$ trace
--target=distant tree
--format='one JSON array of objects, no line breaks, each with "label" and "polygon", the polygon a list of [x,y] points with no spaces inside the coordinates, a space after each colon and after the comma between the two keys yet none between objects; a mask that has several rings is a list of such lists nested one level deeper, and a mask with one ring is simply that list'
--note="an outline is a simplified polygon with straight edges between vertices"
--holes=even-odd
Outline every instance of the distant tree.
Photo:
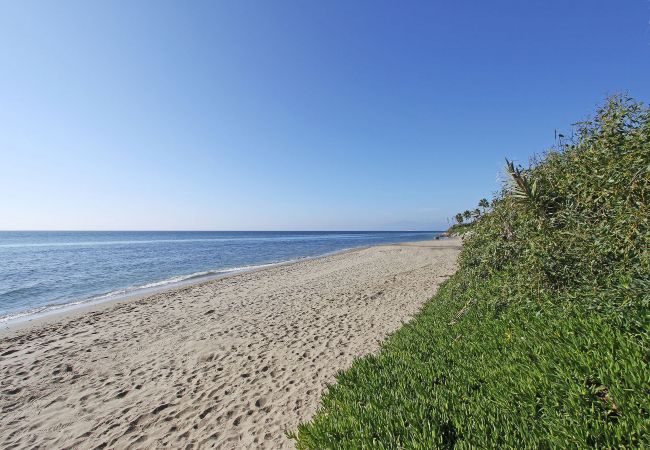
[{"label": "distant tree", "polygon": [[487,199],[484,198],[480,200],[478,206],[483,209],[485,210],[485,209],[489,208],[489,203]]},{"label": "distant tree", "polygon": [[455,220],[456,220],[458,224],[462,224],[463,220],[464,220],[463,215],[464,214],[459,213],[455,215]]},{"label": "distant tree", "polygon": [[463,212],[463,217],[467,220],[471,219],[473,213],[468,210],[467,210]]},{"label": "distant tree", "polygon": [[475,218],[479,218],[481,216],[481,212],[480,209],[476,208],[473,212],[473,214]]}]

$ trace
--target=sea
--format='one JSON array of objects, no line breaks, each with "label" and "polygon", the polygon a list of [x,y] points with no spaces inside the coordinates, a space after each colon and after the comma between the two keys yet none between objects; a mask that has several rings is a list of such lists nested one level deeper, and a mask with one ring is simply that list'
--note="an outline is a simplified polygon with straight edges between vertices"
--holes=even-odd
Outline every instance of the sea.
[{"label": "sea", "polygon": [[286,262],[330,254],[348,249],[385,243],[396,243],[432,239],[441,232],[213,232],[207,231],[155,232],[43,231],[0,231],[0,324],[26,320],[37,316],[99,302],[148,293],[212,278]]}]

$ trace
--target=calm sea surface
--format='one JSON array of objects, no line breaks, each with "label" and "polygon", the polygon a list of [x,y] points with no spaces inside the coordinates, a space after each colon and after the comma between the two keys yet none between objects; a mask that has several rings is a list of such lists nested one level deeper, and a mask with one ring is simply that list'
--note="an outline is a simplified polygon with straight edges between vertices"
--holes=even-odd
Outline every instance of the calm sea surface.
[{"label": "calm sea surface", "polygon": [[0,232],[0,323],[29,317],[33,314],[59,310],[73,305],[106,300],[126,295],[142,293],[162,288],[290,260],[316,256],[351,248],[382,243],[413,241],[433,238],[438,232]]}]

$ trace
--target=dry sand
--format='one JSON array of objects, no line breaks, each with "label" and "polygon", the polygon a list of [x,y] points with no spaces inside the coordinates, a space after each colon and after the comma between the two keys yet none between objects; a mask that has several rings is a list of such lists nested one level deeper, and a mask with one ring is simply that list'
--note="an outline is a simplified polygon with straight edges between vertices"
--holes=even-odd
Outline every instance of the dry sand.
[{"label": "dry sand", "polygon": [[318,407],[320,395],[339,370],[347,368],[355,358],[378,350],[380,341],[414,315],[442,281],[454,272],[461,241],[453,239],[372,247],[232,276],[101,308],[0,332],[0,448],[161,448],[270,448],[293,447],[283,433],[310,418]]}]

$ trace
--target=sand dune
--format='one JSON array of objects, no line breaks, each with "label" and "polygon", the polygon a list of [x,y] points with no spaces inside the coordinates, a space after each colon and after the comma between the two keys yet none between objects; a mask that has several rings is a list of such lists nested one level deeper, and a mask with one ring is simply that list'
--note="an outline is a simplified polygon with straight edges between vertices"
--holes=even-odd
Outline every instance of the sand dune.
[{"label": "sand dune", "polygon": [[238,275],[49,320],[0,332],[0,447],[5,448],[213,448],[276,448],[293,446],[283,433],[311,417],[319,403],[319,397],[336,372],[349,366],[355,358],[377,350],[380,341],[411,317],[453,271],[460,244],[457,239],[372,247]]}]

